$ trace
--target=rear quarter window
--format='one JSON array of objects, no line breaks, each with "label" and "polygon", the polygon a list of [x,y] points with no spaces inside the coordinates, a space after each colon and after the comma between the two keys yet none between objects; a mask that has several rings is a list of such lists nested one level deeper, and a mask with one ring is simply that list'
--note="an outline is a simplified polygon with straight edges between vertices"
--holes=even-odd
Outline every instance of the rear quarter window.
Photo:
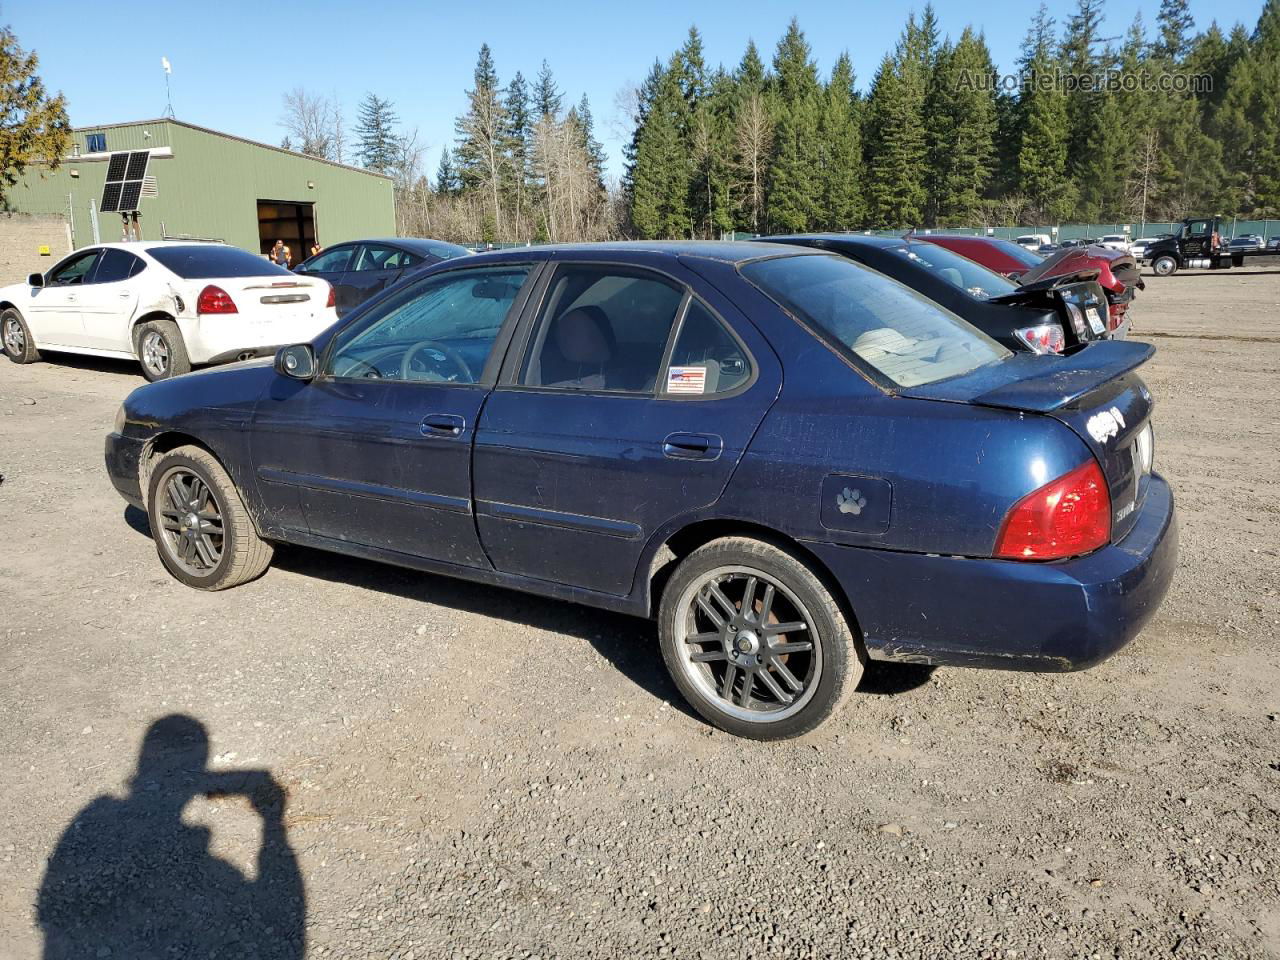
[{"label": "rear quarter window", "polygon": [[182,279],[207,279],[264,276],[292,276],[291,272],[269,261],[261,256],[252,254],[238,248],[216,245],[167,245],[147,249],[147,254]]},{"label": "rear quarter window", "polygon": [[740,269],[743,276],[800,321],[898,386],[910,387],[954,377],[1011,355],[1009,351],[951,312],[884,275],[840,257],[818,255],[781,257],[747,263]]}]

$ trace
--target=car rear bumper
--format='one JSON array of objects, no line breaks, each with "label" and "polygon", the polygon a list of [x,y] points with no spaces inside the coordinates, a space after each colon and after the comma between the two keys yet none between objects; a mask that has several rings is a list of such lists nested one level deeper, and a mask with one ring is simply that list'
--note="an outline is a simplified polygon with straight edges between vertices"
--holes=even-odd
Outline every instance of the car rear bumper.
[{"label": "car rear bumper", "polygon": [[312,341],[339,319],[334,308],[324,308],[311,313],[265,318],[251,314],[211,315],[182,321],[180,325],[189,359],[195,364],[220,363],[238,359],[244,354],[263,356],[283,345]]},{"label": "car rear bumper", "polygon": [[130,504],[145,510],[145,503],[140,484],[139,467],[145,441],[113,432],[107,435],[105,443],[105,464],[108,475],[117,492]]},{"label": "car rear bumper", "polygon": [[1080,670],[1099,663],[1130,642],[1153,616],[1169,587],[1177,561],[1177,527],[1172,493],[1165,479],[1153,474],[1137,521],[1124,540],[1085,556],[1061,562],[1039,563],[901,553],[806,542],[843,586],[871,658],[919,663],[1050,671]]}]

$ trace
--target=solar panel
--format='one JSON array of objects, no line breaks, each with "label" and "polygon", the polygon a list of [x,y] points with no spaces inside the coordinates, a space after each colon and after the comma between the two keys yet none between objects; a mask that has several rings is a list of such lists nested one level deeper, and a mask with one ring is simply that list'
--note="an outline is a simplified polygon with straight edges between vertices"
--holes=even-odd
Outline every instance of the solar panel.
[{"label": "solar panel", "polygon": [[130,212],[138,209],[150,155],[148,150],[129,152],[112,153],[109,161],[100,210],[104,212]]}]

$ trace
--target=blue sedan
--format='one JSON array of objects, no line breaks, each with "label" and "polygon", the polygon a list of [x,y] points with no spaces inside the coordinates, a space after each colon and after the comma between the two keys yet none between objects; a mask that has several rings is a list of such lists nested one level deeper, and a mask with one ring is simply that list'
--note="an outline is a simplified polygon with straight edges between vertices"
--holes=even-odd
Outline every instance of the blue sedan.
[{"label": "blue sedan", "polygon": [[771,244],[674,243],[528,248],[448,261],[380,294],[312,343],[285,347],[276,356],[147,385],[129,395],[105,444],[108,475],[125,500],[147,511],[161,561],[173,576],[196,589],[223,590],[263,574],[277,542],[306,545],[657,619],[661,652],[677,685],[702,717],[735,734],[763,740],[800,735],[824,721],[857,686],[866,659],[1066,671],[1094,665],[1130,640],[1155,612],[1175,570],[1177,537],[1171,489],[1152,468],[1151,394],[1135,372],[1153,348],[1134,342],[1095,342],[1069,356],[1015,355],[933,301],[860,264],[814,249]]}]

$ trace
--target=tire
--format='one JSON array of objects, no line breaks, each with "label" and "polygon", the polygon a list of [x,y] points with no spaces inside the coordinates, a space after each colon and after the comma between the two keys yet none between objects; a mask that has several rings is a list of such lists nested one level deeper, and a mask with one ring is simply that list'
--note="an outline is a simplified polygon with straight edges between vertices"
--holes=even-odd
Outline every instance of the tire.
[{"label": "tire", "polygon": [[192,369],[180,330],[173,320],[156,320],[142,324],[135,329],[135,351],[147,380],[154,382],[187,373]]},{"label": "tire", "polygon": [[[716,539],[692,552],[679,563],[664,588],[658,617],[660,646],[672,679],[693,708],[708,722],[734,735],[759,740],[780,740],[799,736],[819,726],[847,700],[861,678],[865,656],[836,600],[813,570],[795,556],[769,543],[743,537]],[[771,634],[770,627],[804,623],[804,627]],[[714,583],[719,596],[708,587]],[[751,603],[744,603],[750,589]]]},{"label": "tire", "polygon": [[1156,275],[1163,277],[1171,276],[1178,271],[1178,265],[1176,259],[1168,255],[1163,255],[1156,258],[1151,265]]},{"label": "tire", "polygon": [[150,468],[147,497],[148,518],[161,562],[176,579],[194,588],[212,591],[227,589],[257,578],[269,567],[273,554],[272,545],[259,537],[229,474],[213,456],[198,446],[183,446],[161,456]]},{"label": "tire", "polygon": [[0,343],[3,347],[3,352],[12,362],[20,364],[29,364],[40,360],[40,355],[30,330],[21,314],[15,308],[9,308],[0,313]]}]

